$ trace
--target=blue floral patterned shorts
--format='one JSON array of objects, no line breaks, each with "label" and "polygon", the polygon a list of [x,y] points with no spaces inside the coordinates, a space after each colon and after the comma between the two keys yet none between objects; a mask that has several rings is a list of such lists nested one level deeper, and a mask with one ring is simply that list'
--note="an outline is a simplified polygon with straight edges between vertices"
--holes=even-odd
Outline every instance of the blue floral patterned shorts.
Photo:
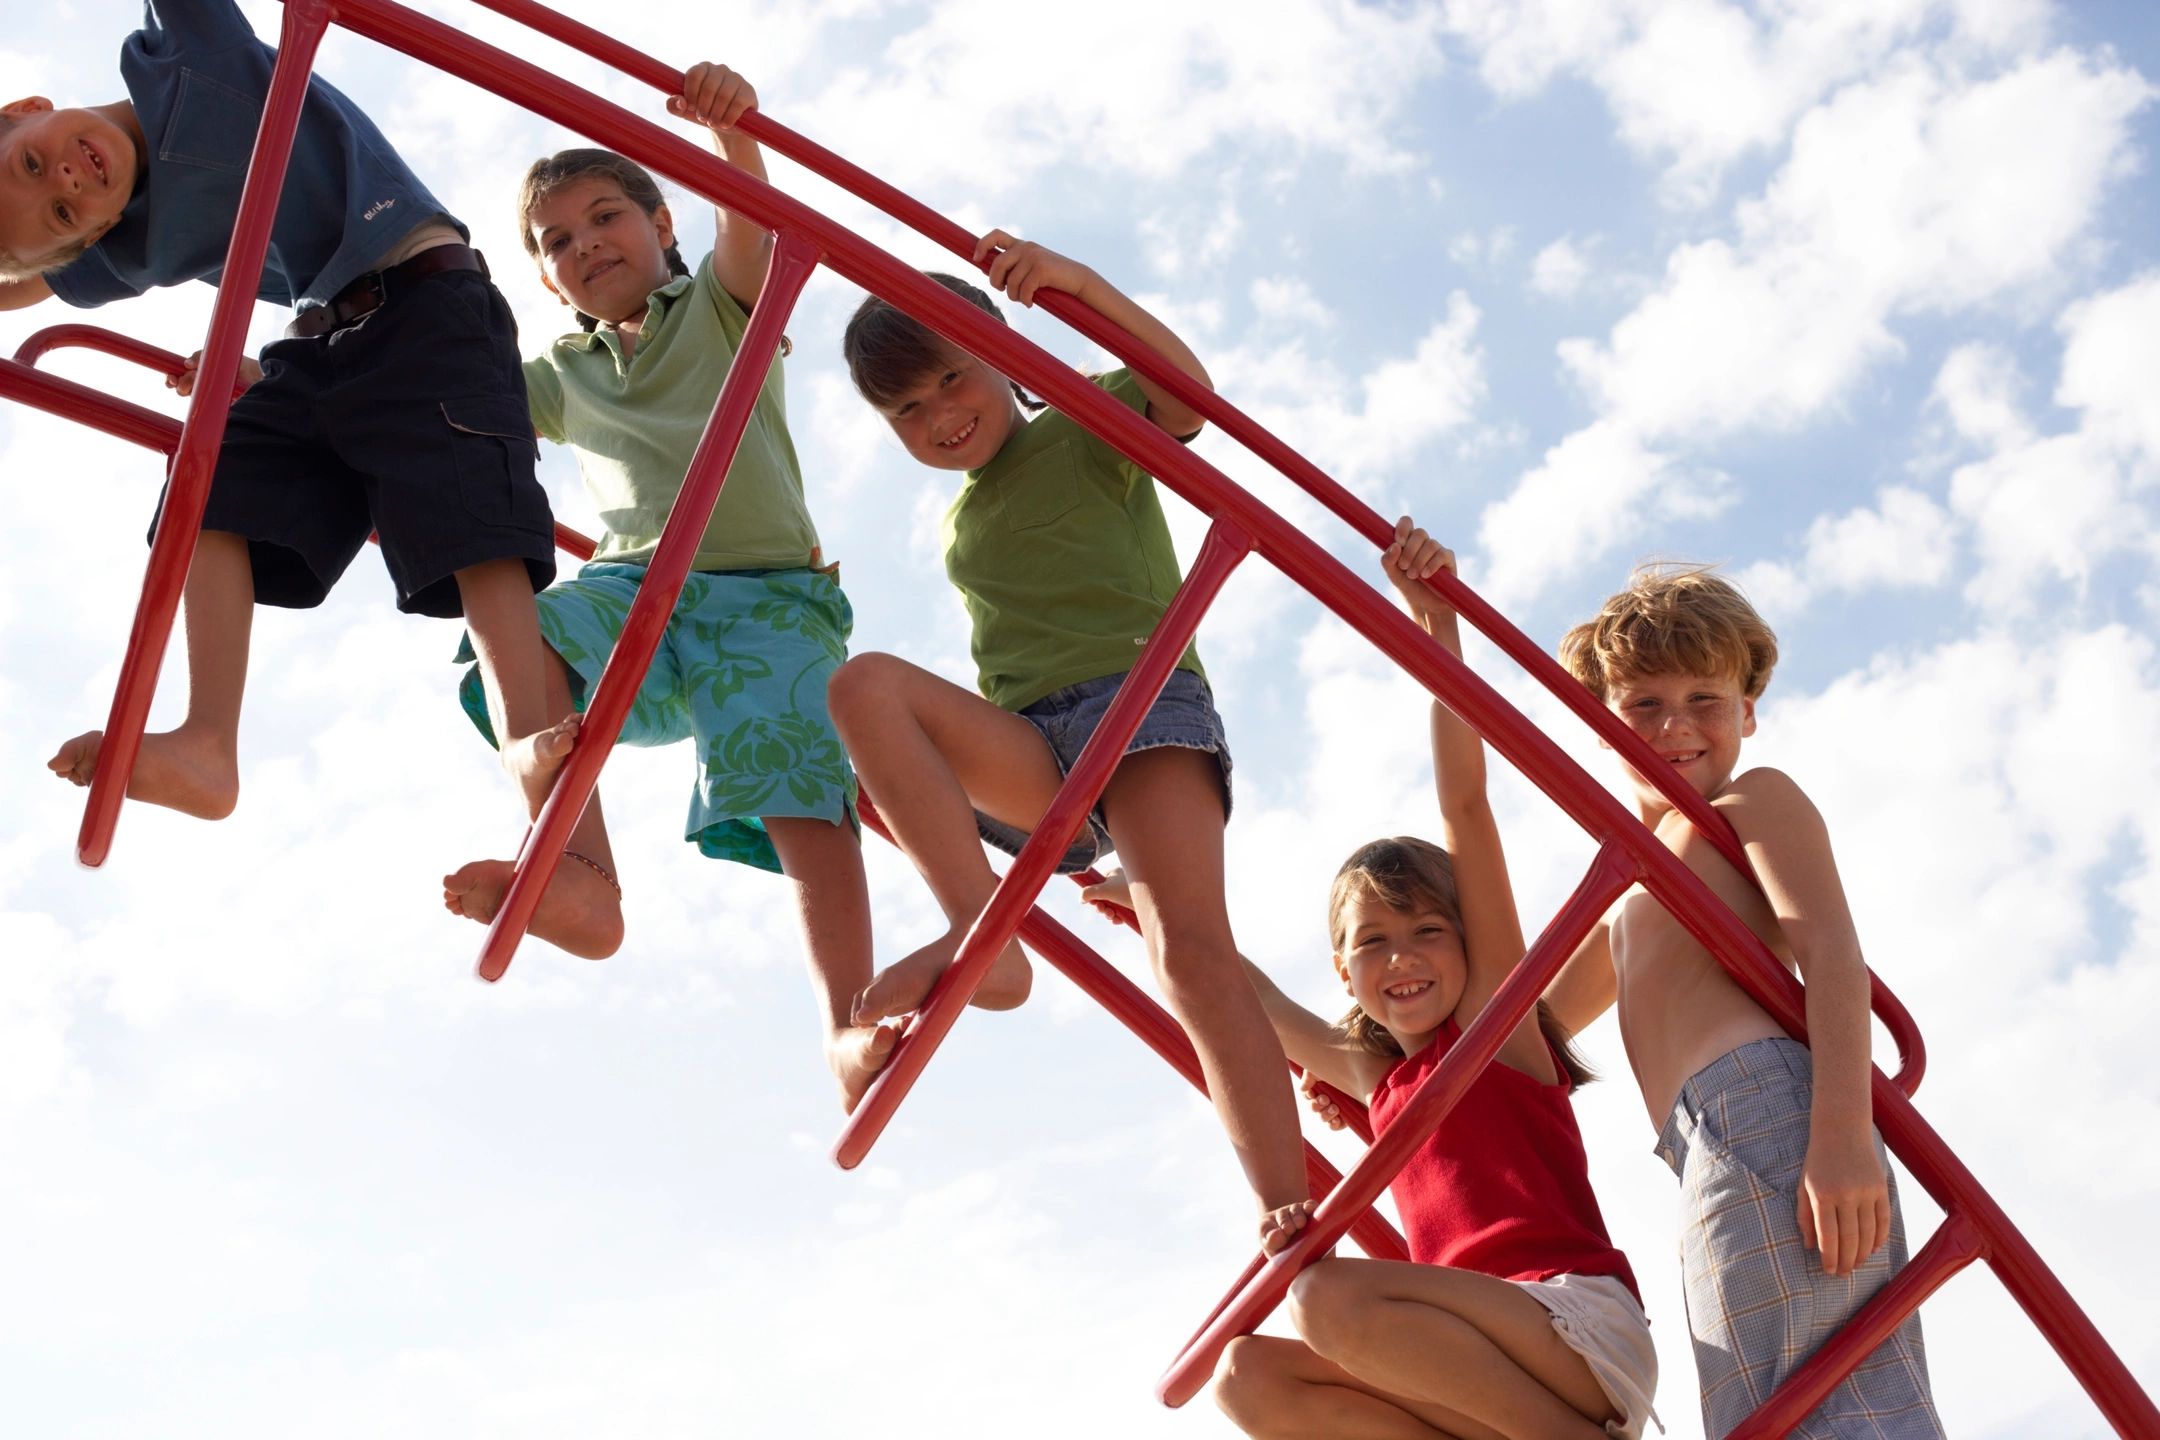
[{"label": "blue floral patterned shorts", "polygon": [[[619,743],[652,747],[694,738],[699,769],[684,834],[704,855],[778,872],[780,863],[759,817],[802,817],[855,825],[856,781],[826,707],[827,682],[845,658],[853,612],[835,577],[827,571],[806,569],[760,572],[691,572],[622,730]],[[574,701],[582,712],[623,627],[646,567],[598,562],[536,596],[542,636],[570,670]],[[460,683],[460,703],[484,736],[494,743],[477,665]],[[460,664],[475,659],[468,640],[457,654]]]}]

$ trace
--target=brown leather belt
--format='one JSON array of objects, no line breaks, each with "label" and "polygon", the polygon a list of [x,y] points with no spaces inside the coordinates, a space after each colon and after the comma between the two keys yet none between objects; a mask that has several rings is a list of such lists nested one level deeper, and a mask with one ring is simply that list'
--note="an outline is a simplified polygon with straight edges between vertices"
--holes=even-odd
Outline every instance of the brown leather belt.
[{"label": "brown leather belt", "polygon": [[487,267],[481,253],[464,244],[450,243],[431,247],[392,267],[363,274],[338,292],[328,303],[301,310],[285,329],[287,338],[313,338],[344,328],[380,308],[403,289],[428,276],[449,271],[477,271],[486,276]]}]

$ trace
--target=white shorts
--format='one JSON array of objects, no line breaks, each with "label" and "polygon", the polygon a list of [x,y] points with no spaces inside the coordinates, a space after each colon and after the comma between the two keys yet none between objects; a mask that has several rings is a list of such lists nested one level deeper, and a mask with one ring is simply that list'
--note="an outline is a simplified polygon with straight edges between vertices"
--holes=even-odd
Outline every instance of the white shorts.
[{"label": "white shorts", "polygon": [[1620,1418],[1606,1422],[1606,1434],[1626,1440],[1639,1440],[1647,1422],[1655,1420],[1661,1433],[1664,1428],[1652,1405],[1658,1366],[1646,1316],[1627,1286],[1616,1277],[1562,1274],[1543,1281],[1511,1281],[1550,1311],[1555,1332],[1583,1358]]}]

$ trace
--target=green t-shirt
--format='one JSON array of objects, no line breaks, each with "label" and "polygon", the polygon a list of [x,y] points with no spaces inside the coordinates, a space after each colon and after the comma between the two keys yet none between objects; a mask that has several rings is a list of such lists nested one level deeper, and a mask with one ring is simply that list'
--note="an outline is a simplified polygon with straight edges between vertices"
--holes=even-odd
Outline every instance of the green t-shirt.
[{"label": "green t-shirt", "polygon": [[[1178,588],[1181,576],[1153,479],[1081,425],[1049,409],[1016,431],[986,467],[969,472],[943,523],[947,574],[964,598],[972,623],[971,646],[983,695],[1004,709],[1019,710],[1058,688],[1128,671]],[[1132,409],[1145,412],[1146,398],[1129,371],[1121,369],[1096,378],[1095,383]],[[1195,648],[1188,647],[1178,667],[1204,675]]]},{"label": "green t-shirt", "polygon": [[[678,276],[651,294],[650,311],[626,367],[619,337],[607,328],[564,335],[524,367],[533,424],[543,438],[572,447],[605,527],[595,561],[643,563],[650,561],[747,324],[749,315],[717,281],[709,254],[693,276]],[[782,371],[775,357],[692,563],[697,570],[789,569],[807,566],[818,539],[804,500],[799,464],[786,425]]]}]

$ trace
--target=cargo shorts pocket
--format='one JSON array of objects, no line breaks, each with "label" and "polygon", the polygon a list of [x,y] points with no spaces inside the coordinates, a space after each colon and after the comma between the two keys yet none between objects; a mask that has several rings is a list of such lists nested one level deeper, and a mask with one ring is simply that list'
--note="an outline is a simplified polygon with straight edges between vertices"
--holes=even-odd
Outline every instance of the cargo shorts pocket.
[{"label": "cargo shorts pocket", "polygon": [[536,506],[544,504],[544,496],[533,473],[538,454],[527,409],[499,396],[473,396],[440,401],[440,410],[449,431],[460,496],[469,514],[483,523],[500,526],[536,524]]}]

